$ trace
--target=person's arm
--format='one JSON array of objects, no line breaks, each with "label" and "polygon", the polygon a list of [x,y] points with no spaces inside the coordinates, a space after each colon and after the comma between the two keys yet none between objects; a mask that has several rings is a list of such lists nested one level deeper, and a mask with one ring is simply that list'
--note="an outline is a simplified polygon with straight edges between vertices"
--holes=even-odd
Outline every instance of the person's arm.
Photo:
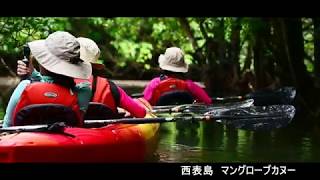
[{"label": "person's arm", "polygon": [[154,90],[156,87],[160,82],[160,78],[158,77],[153,79],[148,83],[143,92],[144,98],[145,99],[150,102],[151,99],[153,94]]},{"label": "person's arm", "polygon": [[212,100],[204,90],[199,86],[192,81],[191,80],[187,80],[187,82],[188,88],[191,93],[195,98],[197,100],[204,103],[210,105],[208,104],[212,104]]},{"label": "person's arm", "polygon": [[118,86],[118,88],[120,95],[120,102],[119,106],[124,109],[128,111],[133,117],[142,118],[146,116],[146,109],[136,102],[129,96],[127,94],[122,88]]},{"label": "person's arm", "polygon": [[3,127],[7,127],[12,126],[13,117],[13,113],[18,102],[19,101],[22,94],[27,85],[31,83],[30,82],[29,80],[24,80],[19,83],[19,84],[16,88],[11,96],[6,109],[6,114],[5,112]]}]

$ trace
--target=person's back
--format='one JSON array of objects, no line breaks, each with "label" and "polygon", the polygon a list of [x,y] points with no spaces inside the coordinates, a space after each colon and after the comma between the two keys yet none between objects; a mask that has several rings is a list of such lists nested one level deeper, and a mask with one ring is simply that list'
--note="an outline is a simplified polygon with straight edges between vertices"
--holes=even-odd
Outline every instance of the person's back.
[{"label": "person's back", "polygon": [[137,117],[141,118],[146,116],[146,112],[145,108],[141,106],[136,102],[120,87],[103,75],[102,75],[97,72],[104,72],[100,69],[105,69],[103,64],[97,63],[100,55],[100,50],[97,45],[93,40],[87,38],[79,37],[77,39],[80,44],[80,57],[87,62],[91,62],[93,74],[90,79],[92,86],[93,95],[91,99],[91,102],[101,103],[109,107],[114,113],[118,113],[117,108],[118,106],[128,111],[132,116]]},{"label": "person's back", "polygon": [[[55,83],[45,82],[33,82],[26,86],[26,87],[21,95],[19,102],[17,104],[13,113],[13,119],[12,126],[20,125],[24,125],[32,122],[35,123],[39,123],[40,121],[47,122],[55,120],[58,121],[65,121],[72,122],[70,125],[80,126],[82,121],[81,120],[81,115],[76,92],[70,88]],[[47,108],[54,109],[61,108],[61,105],[66,108],[59,110],[60,114],[51,113]],[[69,116],[68,112],[74,112],[73,116]],[[71,119],[75,117],[75,120]],[[61,114],[63,112],[63,117]],[[36,111],[33,109],[37,109]]]},{"label": "person's back", "polygon": [[181,49],[174,47],[167,49],[164,55],[159,55],[159,65],[163,72],[160,76],[153,79],[149,83],[144,90],[143,94],[145,99],[149,101],[153,105],[159,105],[159,101],[163,95],[167,94],[171,92],[173,94],[167,97],[171,100],[174,95],[181,96],[181,101],[179,100],[181,103],[190,102],[190,96],[184,95],[183,91],[187,93],[196,101],[201,102],[208,104],[212,103],[211,99],[203,89],[191,80],[185,78],[185,75],[188,71],[188,66],[184,60],[184,55]]},{"label": "person's back", "polygon": [[[17,114],[22,110],[26,110],[21,114],[31,112],[32,109],[42,110],[38,106],[43,106],[44,108],[56,106],[59,110],[62,106],[74,112],[78,122],[73,125],[81,125],[83,115],[88,106],[89,99],[91,95],[91,91],[89,88],[85,89],[84,93],[78,93],[73,78],[79,78],[88,79],[91,74],[91,67],[89,63],[85,63],[79,58],[80,54],[80,45],[74,36],[66,32],[56,32],[48,36],[47,40],[39,40],[28,43],[31,53],[31,59],[38,61],[41,75],[40,82],[33,82],[29,80],[22,80],[13,93],[8,104],[4,121],[4,127],[21,124],[26,124],[23,118],[17,121]],[[41,112],[38,112],[37,116],[42,117]],[[33,108],[25,109],[30,106]],[[79,95],[84,97],[80,98],[79,99]]]},{"label": "person's back", "polygon": [[160,81],[155,87],[149,100],[150,104],[155,105],[167,105],[180,104],[191,103],[195,100],[189,91],[188,86],[184,78],[179,78],[171,73],[164,71],[164,73],[160,75],[159,79]]}]

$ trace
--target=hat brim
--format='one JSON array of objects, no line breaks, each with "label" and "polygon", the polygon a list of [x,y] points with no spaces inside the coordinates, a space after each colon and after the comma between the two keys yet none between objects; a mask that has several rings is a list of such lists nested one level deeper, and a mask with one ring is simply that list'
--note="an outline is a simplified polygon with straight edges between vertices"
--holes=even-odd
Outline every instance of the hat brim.
[{"label": "hat brim", "polygon": [[166,60],[164,56],[162,55],[160,55],[158,60],[159,64],[159,67],[164,70],[166,70],[174,72],[180,72],[184,73],[188,72],[188,64],[184,63],[183,66],[176,66],[168,64],[166,64]]},{"label": "hat brim", "polygon": [[80,58],[85,61],[90,63],[99,64],[101,64],[98,62],[99,56],[95,57],[94,57],[90,54],[85,51],[80,51]]},{"label": "hat brim", "polygon": [[54,73],[63,75],[74,78],[85,79],[89,79],[92,73],[91,63],[85,62],[86,61],[77,64],[73,64],[59,58],[50,52],[47,48],[45,44],[45,40],[39,40],[28,43],[32,54],[35,57],[39,64],[49,71]]}]

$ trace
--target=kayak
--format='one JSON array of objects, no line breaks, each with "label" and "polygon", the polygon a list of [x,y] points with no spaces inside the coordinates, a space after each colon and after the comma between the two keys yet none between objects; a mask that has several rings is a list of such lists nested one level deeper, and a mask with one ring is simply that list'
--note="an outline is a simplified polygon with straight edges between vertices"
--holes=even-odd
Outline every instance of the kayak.
[{"label": "kayak", "polygon": [[[156,149],[158,133],[160,124],[158,123],[154,123],[150,124],[111,124],[96,128],[65,127],[63,135],[59,133],[39,132],[16,132],[9,134],[0,134],[0,162],[8,163],[27,162],[98,162],[143,162],[154,153]],[[155,117],[154,114],[148,113],[145,117]],[[143,105],[147,108],[151,108],[144,102]]]}]

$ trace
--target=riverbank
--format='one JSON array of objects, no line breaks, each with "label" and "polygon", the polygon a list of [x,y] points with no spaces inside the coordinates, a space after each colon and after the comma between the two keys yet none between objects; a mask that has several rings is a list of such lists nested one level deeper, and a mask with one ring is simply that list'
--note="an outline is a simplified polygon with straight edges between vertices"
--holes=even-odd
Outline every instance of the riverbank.
[{"label": "riverbank", "polygon": [[20,79],[16,77],[13,77],[10,76],[6,77],[0,77],[0,87],[4,86],[5,87],[12,86],[10,87],[17,85],[19,83]]}]

